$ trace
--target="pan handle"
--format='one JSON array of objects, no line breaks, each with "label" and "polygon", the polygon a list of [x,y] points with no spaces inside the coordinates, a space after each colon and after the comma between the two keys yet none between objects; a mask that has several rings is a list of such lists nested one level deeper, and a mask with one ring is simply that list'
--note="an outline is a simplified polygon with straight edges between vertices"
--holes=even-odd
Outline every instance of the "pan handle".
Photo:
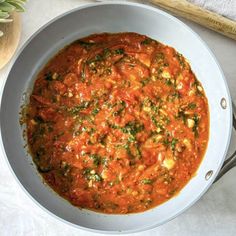
[{"label": "pan handle", "polygon": [[[236,166],[236,149],[233,154],[226,160],[225,161],[222,167],[222,168],[219,173],[214,182],[214,183],[216,182],[225,174],[231,169]],[[234,103],[232,104],[233,108],[233,127],[236,131],[236,107]]]}]

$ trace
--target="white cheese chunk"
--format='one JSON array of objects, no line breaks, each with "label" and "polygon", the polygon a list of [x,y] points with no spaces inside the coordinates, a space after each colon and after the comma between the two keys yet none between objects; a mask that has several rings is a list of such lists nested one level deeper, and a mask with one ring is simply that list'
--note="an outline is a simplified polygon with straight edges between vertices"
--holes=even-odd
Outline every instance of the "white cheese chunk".
[{"label": "white cheese chunk", "polygon": [[169,170],[173,168],[175,164],[175,161],[173,159],[169,158],[165,158],[162,165],[168,169]]}]

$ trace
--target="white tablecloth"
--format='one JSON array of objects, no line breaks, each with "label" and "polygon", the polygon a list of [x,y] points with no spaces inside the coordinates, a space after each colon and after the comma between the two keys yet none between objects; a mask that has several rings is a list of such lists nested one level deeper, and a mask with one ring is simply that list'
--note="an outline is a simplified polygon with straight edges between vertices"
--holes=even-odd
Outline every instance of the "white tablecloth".
[{"label": "white tablecloth", "polygon": [[212,11],[233,20],[236,20],[236,1],[234,0],[188,0],[188,1],[193,3],[208,10]]},{"label": "white tablecloth", "polygon": [[[180,216],[168,223],[158,228],[146,232],[132,235],[146,236],[157,235],[165,235],[172,236],[179,235],[183,236],[188,235],[205,235],[220,236],[224,235],[231,236],[236,235],[236,167],[226,175],[218,182],[212,186],[208,192],[192,207]],[[0,235],[3,236],[42,236],[60,236],[65,235],[72,236],[85,235],[83,236],[97,235],[92,233],[76,229],[61,222],[46,213],[35,204],[24,192],[18,185],[11,173],[2,154],[2,150],[0,150]],[[56,16],[84,3],[86,1],[72,0],[30,0],[27,5],[27,11],[23,15],[23,28],[20,46],[40,27]],[[205,40],[216,56],[223,69],[234,101],[236,102],[236,42],[188,21],[184,21],[191,27]],[[0,70],[0,86],[1,94],[8,73],[12,63],[10,63],[4,69]],[[236,139],[234,135],[230,149],[231,153],[236,146]]]}]

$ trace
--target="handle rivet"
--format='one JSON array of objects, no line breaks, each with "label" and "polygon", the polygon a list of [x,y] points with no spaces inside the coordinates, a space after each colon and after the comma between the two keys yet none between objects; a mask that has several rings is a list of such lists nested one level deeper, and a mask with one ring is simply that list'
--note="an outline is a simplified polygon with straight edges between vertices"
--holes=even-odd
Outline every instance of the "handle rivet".
[{"label": "handle rivet", "polygon": [[205,176],[205,179],[208,181],[211,177],[213,173],[213,171],[211,170],[207,172]]},{"label": "handle rivet", "polygon": [[222,108],[225,109],[227,108],[227,103],[225,98],[222,98],[220,103]]}]

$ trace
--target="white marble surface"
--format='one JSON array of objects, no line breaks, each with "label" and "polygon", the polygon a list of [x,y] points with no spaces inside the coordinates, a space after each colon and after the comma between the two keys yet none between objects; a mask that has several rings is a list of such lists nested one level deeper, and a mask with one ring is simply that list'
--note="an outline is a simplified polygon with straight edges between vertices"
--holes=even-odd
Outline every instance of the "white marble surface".
[{"label": "white marble surface", "polygon": [[[231,236],[236,235],[236,167],[226,175],[218,182],[212,186],[208,192],[192,207],[183,214],[170,222],[158,228],[146,232],[132,235],[138,236],[145,235],[149,236],[158,235],[179,235],[183,236],[188,235],[209,235],[220,236],[224,235]],[[18,185],[11,173],[6,163],[0,149],[0,236],[7,236],[17,235],[28,236],[61,236],[67,235],[71,236],[84,235],[97,235],[92,233],[76,229],[55,219],[47,214],[30,199]],[[27,12],[23,14],[23,28],[20,46],[40,27],[53,18],[58,15],[84,3],[87,1],[71,0],[30,0],[27,6]],[[196,31],[207,43],[216,56],[223,69],[234,101],[236,102],[236,42],[226,38],[193,23],[185,21],[188,25]],[[4,69],[0,70],[0,89],[1,93],[12,63],[11,61]],[[236,140],[235,135],[233,135],[229,153],[231,153],[236,146]]]}]

